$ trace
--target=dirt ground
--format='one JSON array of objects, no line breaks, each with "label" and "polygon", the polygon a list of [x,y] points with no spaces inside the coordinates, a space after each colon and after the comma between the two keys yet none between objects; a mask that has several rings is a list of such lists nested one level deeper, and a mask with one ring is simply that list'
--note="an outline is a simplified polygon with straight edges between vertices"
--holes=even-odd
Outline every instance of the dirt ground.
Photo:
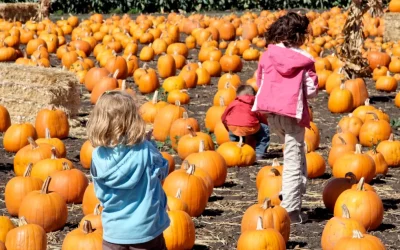
[{"label": "dirt ground", "polygon": [[[204,213],[199,217],[194,219],[196,227],[196,244],[194,249],[235,249],[240,233],[240,225],[243,214],[248,207],[256,203],[257,195],[255,184],[256,174],[263,165],[270,165],[274,157],[282,161],[281,145],[278,144],[277,137],[273,135],[272,141],[267,160],[250,167],[242,168],[231,168],[225,185],[219,188],[215,188]],[[324,207],[322,200],[322,191],[326,182],[331,178],[329,167],[323,177],[309,180],[303,204],[304,210],[308,213],[310,220],[307,224],[293,226],[287,249],[321,249],[320,243],[323,227],[332,216]],[[382,199],[385,209],[383,224],[377,230],[370,232],[382,240],[388,249],[399,249],[400,219],[400,211],[399,207],[400,199],[400,169],[391,169],[385,179],[374,181],[373,184]],[[329,150],[331,138],[336,131],[335,126],[343,115],[331,114],[327,108],[328,95],[321,91],[316,99],[310,101],[314,114],[314,121],[320,129],[321,137],[321,145],[317,152],[323,155],[326,160]],[[213,96],[216,92],[218,78],[213,78],[210,86],[199,87],[189,90],[191,99],[190,104],[185,106],[191,117],[195,117],[200,123],[202,130],[205,130],[204,123],[205,113],[212,103]],[[49,249],[61,249],[63,239],[68,232],[77,227],[82,217],[81,205],[69,205],[69,216],[67,225],[62,230],[48,234]],[[14,176],[12,163],[14,155],[4,151],[2,143],[4,137],[0,136],[0,214],[7,215],[4,200],[4,188],[7,181]],[[396,108],[393,103],[394,95],[377,92],[373,83],[369,78],[367,82],[372,105],[382,109],[394,119],[400,119],[400,109]],[[89,172],[81,167],[79,160],[79,150],[85,139],[69,138],[64,141],[68,149],[67,158],[71,160],[77,168],[82,169],[89,177]],[[243,83],[250,78],[257,66],[257,62],[244,62],[243,70],[239,75]],[[80,115],[84,121],[90,111],[89,95],[82,85],[82,108]],[[188,60],[197,61],[197,50],[191,50]],[[57,66],[61,63],[52,56],[52,65]],[[156,68],[156,61],[152,61],[150,67]],[[395,134],[400,137],[400,131],[395,127]],[[175,156],[178,169],[180,160]],[[128,82],[133,86],[131,77]]]}]

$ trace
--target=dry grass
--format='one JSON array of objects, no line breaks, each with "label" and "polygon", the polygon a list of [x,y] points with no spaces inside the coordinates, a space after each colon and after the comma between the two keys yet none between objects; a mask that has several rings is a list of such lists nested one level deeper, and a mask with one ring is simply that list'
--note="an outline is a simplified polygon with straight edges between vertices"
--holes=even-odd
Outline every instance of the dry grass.
[{"label": "dry grass", "polygon": [[0,18],[7,20],[13,19],[23,22],[25,22],[31,19],[36,17],[38,13],[39,5],[38,3],[4,3],[0,4]]}]

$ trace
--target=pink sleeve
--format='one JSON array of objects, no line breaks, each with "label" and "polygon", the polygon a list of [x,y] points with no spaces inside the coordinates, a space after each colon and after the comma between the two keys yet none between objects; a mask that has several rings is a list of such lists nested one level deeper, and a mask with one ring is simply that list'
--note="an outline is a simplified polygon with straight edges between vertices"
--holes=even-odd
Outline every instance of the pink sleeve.
[{"label": "pink sleeve", "polygon": [[319,85],[318,84],[318,78],[314,68],[311,68],[305,72],[305,76],[304,77],[306,94],[307,98],[313,98],[317,96],[318,92]]}]

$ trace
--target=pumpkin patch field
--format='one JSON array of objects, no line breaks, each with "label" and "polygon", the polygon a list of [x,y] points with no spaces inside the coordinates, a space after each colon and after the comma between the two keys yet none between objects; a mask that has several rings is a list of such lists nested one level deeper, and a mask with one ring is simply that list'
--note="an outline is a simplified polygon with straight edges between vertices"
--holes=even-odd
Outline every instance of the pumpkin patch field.
[{"label": "pumpkin patch field", "polygon": [[[310,34],[302,48],[314,56],[320,89],[316,98],[309,100],[312,123],[305,136],[308,178],[307,191],[303,199],[303,209],[309,219],[307,223],[291,225],[286,210],[280,206],[279,193],[282,186],[283,146],[273,133],[266,159],[257,161],[253,146],[242,142],[230,142],[228,133],[221,121],[221,116],[227,106],[235,99],[237,87],[245,83],[258,90],[255,77],[259,58],[267,46],[263,34],[271,24],[288,11],[272,11],[183,15],[175,13],[160,15],[108,15],[96,14],[47,19],[36,22],[0,21],[0,59],[1,63],[25,65],[27,71],[33,67],[49,67],[62,69],[75,75],[81,102],[78,116],[82,132],[94,105],[103,92],[119,89],[137,98],[140,113],[164,158],[169,161],[169,174],[162,185],[168,199],[168,215],[173,223],[164,233],[168,250],[205,249],[265,249],[263,244],[269,244],[274,249],[303,249],[344,250],[352,244],[375,246],[369,249],[399,249],[400,219],[400,95],[398,84],[400,77],[400,41],[383,40],[384,18],[363,14],[362,47],[357,51],[368,68],[362,77],[349,77],[348,61],[339,55],[345,40],[344,26],[350,13],[337,7],[323,12],[302,11],[310,19]],[[95,195],[90,173],[92,147],[86,136],[72,133],[68,113],[56,107],[45,107],[36,114],[35,123],[11,120],[7,106],[0,104],[0,249],[18,250],[71,249],[101,249],[102,234],[101,207]]]}]

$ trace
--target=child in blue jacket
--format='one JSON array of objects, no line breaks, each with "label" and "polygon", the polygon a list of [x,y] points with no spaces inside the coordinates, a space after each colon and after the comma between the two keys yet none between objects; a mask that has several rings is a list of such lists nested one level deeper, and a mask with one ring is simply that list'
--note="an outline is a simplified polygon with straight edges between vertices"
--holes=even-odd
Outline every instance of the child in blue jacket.
[{"label": "child in blue jacket", "polygon": [[90,142],[95,148],[92,155],[92,161],[91,174],[93,179],[96,195],[103,207],[102,215],[103,231],[103,250],[118,249],[133,249],[166,250],[165,242],[163,236],[163,231],[168,227],[170,223],[166,210],[166,196],[162,188],[161,181],[168,175],[168,163],[162,156],[152,142],[148,140],[145,130],[145,123],[139,115],[135,101],[130,95],[120,91],[109,91],[102,95],[96,104],[88,122],[88,134]]}]

